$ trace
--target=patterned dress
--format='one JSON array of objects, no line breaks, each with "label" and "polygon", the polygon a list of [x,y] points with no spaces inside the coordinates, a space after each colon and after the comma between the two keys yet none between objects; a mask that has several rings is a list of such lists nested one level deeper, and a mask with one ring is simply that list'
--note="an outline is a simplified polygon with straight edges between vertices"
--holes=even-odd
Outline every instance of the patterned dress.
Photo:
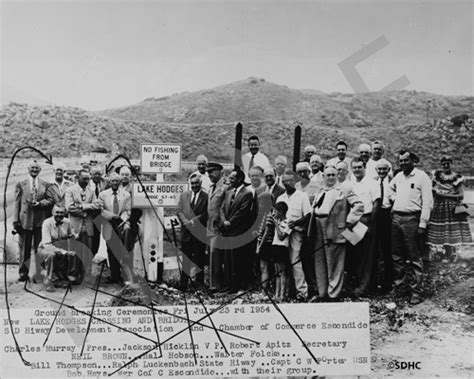
[{"label": "patterned dress", "polygon": [[467,215],[454,215],[455,206],[462,202],[462,187],[464,179],[461,175],[454,172],[446,174],[439,170],[433,173],[433,181],[434,205],[428,226],[428,230],[427,243],[432,246],[438,248],[445,246],[457,246],[468,243],[472,243],[472,238],[467,217]]}]

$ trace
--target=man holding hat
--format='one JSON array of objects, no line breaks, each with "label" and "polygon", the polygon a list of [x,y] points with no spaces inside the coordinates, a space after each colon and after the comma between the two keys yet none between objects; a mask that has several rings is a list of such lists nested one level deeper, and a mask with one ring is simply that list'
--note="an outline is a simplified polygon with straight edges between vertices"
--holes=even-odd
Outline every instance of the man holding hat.
[{"label": "man holding hat", "polygon": [[223,269],[224,251],[219,248],[219,243],[222,238],[220,231],[217,226],[220,222],[220,209],[225,197],[227,186],[222,173],[223,167],[220,163],[209,162],[206,169],[211,183],[208,195],[208,206],[207,211],[208,215],[207,224],[207,233],[209,249],[209,265],[210,287],[210,291],[219,291],[223,290],[224,284],[224,274]]}]

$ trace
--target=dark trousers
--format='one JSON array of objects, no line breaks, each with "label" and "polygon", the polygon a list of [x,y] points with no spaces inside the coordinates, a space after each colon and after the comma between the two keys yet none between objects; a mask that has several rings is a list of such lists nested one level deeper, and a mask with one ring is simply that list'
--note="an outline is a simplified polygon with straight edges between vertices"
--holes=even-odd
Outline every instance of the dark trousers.
[{"label": "dark trousers", "polygon": [[392,225],[391,208],[381,208],[378,214],[376,224],[376,257],[377,263],[374,267],[374,277],[377,277],[377,282],[381,287],[383,291],[390,291],[393,280],[393,265],[391,251],[391,231]]},{"label": "dark trousers", "polygon": [[100,243],[101,234],[99,229],[94,225],[93,228],[93,234],[91,238],[91,251],[94,257],[96,255],[99,249]]},{"label": "dark trousers", "polygon": [[373,276],[375,263],[376,263],[375,254],[375,226],[370,223],[371,214],[366,214],[359,220],[369,228],[362,240],[356,245],[350,247],[350,254],[354,271],[356,291],[360,294],[365,294],[370,290],[376,289],[374,285],[376,277]]},{"label": "dark trousers", "polygon": [[305,235],[304,238],[300,256],[304,273],[305,279],[307,283],[308,287],[308,299],[317,294],[317,287],[315,267],[315,256],[314,251],[315,245],[315,241],[308,238]]},{"label": "dark trousers", "polygon": [[412,293],[420,294],[421,288],[423,267],[422,252],[422,243],[418,234],[418,229],[421,213],[401,213],[393,212],[392,216],[391,239],[392,244],[391,249],[393,262],[394,278],[394,284],[396,288],[400,289],[405,286],[410,289]]},{"label": "dark trousers", "polygon": [[182,262],[180,280],[182,287],[186,288],[193,264],[196,265],[199,270],[196,275],[195,281],[199,283],[204,283],[204,276],[205,254],[206,245],[200,241],[194,238],[190,241],[182,242],[182,246],[181,246],[183,254],[184,254]]},{"label": "dark trousers", "polygon": [[224,250],[216,248],[216,246],[219,242],[218,240],[223,237],[216,235],[210,237],[209,242],[209,256],[210,261],[209,265],[210,281],[210,289],[223,290],[224,286],[225,279],[223,266],[224,262]]},{"label": "dark trousers", "polygon": [[32,245],[33,245],[34,253],[36,254],[35,258],[36,274],[40,274],[41,269],[40,266],[40,260],[37,254],[42,235],[42,231],[41,226],[32,230],[23,230],[21,234],[19,234],[19,274],[20,278],[24,278],[28,277],[30,264],[31,252]]},{"label": "dark trousers", "polygon": [[236,292],[241,289],[244,289],[248,283],[244,274],[244,270],[248,270],[252,269],[248,266],[245,266],[246,261],[245,257],[247,252],[248,246],[245,246],[233,249],[228,249],[224,250],[224,272],[225,284],[231,292]]}]

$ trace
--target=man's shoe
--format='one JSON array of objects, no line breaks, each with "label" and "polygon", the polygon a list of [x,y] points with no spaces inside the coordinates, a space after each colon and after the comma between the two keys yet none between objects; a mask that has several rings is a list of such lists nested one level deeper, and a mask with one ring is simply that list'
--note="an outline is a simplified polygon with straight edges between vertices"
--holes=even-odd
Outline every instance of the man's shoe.
[{"label": "man's shoe", "polygon": [[50,292],[55,292],[55,290],[54,286],[50,283],[49,283],[45,285],[45,291]]},{"label": "man's shoe", "polygon": [[19,276],[18,282],[27,282],[29,281],[29,277],[27,276],[21,276],[20,278]]},{"label": "man's shoe", "polygon": [[44,278],[43,277],[41,274],[37,273],[33,275],[32,279],[34,283],[43,283]]},{"label": "man's shoe", "polygon": [[298,294],[296,297],[296,301],[300,303],[304,302],[306,301],[306,297],[302,294]]},{"label": "man's shoe", "polygon": [[309,299],[308,302],[313,303],[317,303],[326,302],[328,301],[328,297],[327,296],[323,296],[315,295]]},{"label": "man's shoe", "polygon": [[409,302],[410,305],[415,305],[420,304],[423,300],[421,296],[417,294],[413,294],[410,299]]},{"label": "man's shoe", "polygon": [[119,280],[110,278],[106,278],[104,281],[104,284],[119,284]]}]

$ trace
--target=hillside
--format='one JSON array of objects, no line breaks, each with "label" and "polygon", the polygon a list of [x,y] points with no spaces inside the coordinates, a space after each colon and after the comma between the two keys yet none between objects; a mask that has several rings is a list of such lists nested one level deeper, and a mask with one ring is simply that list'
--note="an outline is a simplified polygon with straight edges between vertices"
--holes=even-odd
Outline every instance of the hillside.
[{"label": "hillside", "polygon": [[[326,95],[309,94],[253,78],[208,90],[181,94],[159,99],[149,99],[132,106],[98,112],[90,112],[73,107],[39,106],[11,103],[0,110],[0,118],[4,138],[3,151],[7,157],[16,147],[30,144],[54,155],[77,156],[99,146],[137,158],[140,143],[149,142],[181,143],[183,147],[183,158],[189,160],[204,152],[209,158],[230,162],[233,156],[234,126],[239,120],[244,126],[244,139],[254,133],[261,137],[263,150],[272,158],[281,153],[291,157],[294,124],[301,123],[303,144],[315,144],[324,158],[333,157],[334,143],[341,139],[346,140],[353,153],[359,143],[379,139],[387,143],[387,155],[393,162],[400,147],[412,147],[420,154],[424,168],[434,168],[441,153],[451,153],[456,160],[455,167],[468,175],[472,169],[473,153],[472,138],[473,130],[455,128],[443,118],[460,114],[474,115],[474,102],[472,97],[449,97],[413,91],[404,91],[356,95],[335,93]],[[426,120],[427,102],[431,101],[429,124]]]}]

